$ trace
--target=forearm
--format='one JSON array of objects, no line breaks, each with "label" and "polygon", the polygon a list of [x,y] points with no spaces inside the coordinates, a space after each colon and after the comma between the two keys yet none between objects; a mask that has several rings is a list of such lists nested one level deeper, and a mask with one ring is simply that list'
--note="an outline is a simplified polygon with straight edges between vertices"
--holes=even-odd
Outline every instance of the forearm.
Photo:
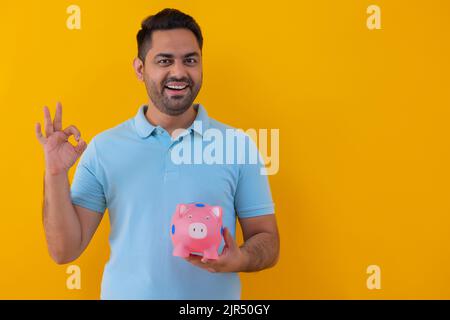
[{"label": "forearm", "polygon": [[43,221],[49,252],[53,259],[58,263],[66,263],[75,259],[80,251],[82,236],[80,222],[74,207],[71,201],[70,192],[70,186],[67,173],[55,175],[46,172],[44,176],[44,196]]},{"label": "forearm", "polygon": [[262,232],[253,236],[248,239],[244,243],[240,248],[243,255],[245,259],[243,260],[245,261],[242,267],[241,272],[250,272],[259,271],[268,268],[273,267],[277,263],[279,254],[279,239],[278,235],[266,232]]}]

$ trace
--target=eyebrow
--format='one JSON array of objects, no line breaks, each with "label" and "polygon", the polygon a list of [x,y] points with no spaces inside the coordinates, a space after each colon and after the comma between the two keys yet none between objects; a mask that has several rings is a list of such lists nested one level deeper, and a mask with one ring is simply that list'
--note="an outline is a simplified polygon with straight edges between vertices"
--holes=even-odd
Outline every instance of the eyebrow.
[{"label": "eyebrow", "polygon": [[[160,57],[167,58],[174,58],[174,55],[169,53],[160,53],[155,56],[155,59]],[[200,55],[196,52],[191,52],[184,55],[184,58],[196,56],[198,57]]]}]

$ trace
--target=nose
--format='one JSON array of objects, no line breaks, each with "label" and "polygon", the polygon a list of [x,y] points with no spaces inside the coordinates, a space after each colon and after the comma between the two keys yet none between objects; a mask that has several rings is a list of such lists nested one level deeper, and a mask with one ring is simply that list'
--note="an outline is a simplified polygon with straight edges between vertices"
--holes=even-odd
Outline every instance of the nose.
[{"label": "nose", "polygon": [[194,239],[202,239],[206,237],[207,235],[207,228],[205,224],[201,223],[192,223],[189,225],[188,232],[190,237]]},{"label": "nose", "polygon": [[169,77],[175,78],[177,79],[188,78],[188,73],[187,73],[184,65],[181,61],[175,60],[171,67]]}]

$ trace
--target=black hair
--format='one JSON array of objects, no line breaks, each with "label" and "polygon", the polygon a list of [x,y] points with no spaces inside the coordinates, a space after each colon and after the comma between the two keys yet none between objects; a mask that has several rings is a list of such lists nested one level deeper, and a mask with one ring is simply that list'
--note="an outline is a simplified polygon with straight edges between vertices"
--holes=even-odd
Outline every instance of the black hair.
[{"label": "black hair", "polygon": [[138,56],[144,63],[146,55],[151,46],[151,39],[153,31],[160,30],[168,30],[180,28],[184,28],[193,32],[197,40],[200,50],[202,50],[203,43],[203,39],[200,27],[192,17],[176,9],[166,8],[154,15],[152,15],[144,19],[141,24],[141,28],[137,34]]}]

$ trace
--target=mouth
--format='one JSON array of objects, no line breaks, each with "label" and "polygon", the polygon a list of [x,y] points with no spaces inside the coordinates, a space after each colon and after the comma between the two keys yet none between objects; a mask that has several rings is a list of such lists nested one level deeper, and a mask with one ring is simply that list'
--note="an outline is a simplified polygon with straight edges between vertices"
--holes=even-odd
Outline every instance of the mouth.
[{"label": "mouth", "polygon": [[173,82],[169,83],[164,86],[164,90],[170,95],[181,95],[185,94],[188,90],[189,89],[189,85],[187,83],[181,82]]}]

